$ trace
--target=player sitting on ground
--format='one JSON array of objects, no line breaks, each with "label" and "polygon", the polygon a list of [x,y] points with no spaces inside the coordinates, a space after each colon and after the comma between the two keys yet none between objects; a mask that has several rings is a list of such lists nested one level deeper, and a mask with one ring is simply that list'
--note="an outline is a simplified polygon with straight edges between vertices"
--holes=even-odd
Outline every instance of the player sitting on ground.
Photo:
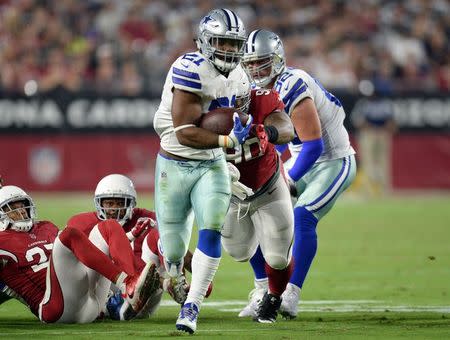
[{"label": "player sitting on ground", "polygon": [[[138,269],[145,267],[146,263],[151,263],[155,264],[161,279],[160,288],[154,291],[147,304],[141,311],[137,317],[127,302],[115,285],[111,287],[113,295],[109,299],[106,306],[110,318],[118,320],[128,320],[135,317],[145,318],[154,313],[161,301],[163,288],[169,293],[176,302],[183,304],[187,296],[189,286],[184,275],[179,276],[177,281],[167,279],[165,270],[162,260],[161,250],[155,215],[153,211],[137,207],[137,194],[131,179],[121,174],[110,174],[101,179],[97,185],[94,196],[94,203],[96,211],[77,214],[68,220],[67,226],[81,230],[88,235],[99,222],[111,219],[115,220],[121,225],[129,240],[135,256],[135,262]],[[185,258],[185,267],[189,272],[192,255],[189,251]]]},{"label": "player sitting on ground", "polygon": [[32,199],[21,188],[14,186],[2,186],[0,190],[0,281],[5,283],[13,294],[26,304],[42,322],[85,323],[94,321],[100,313],[101,306],[105,305],[111,281],[121,290],[134,313],[138,313],[154,290],[155,282],[159,283],[159,276],[154,265],[147,264],[139,273],[134,264],[134,255],[124,231],[115,220],[104,220],[95,227],[89,237],[75,228],[68,227],[58,234],[59,230],[54,224],[48,221],[35,221],[35,206]]}]

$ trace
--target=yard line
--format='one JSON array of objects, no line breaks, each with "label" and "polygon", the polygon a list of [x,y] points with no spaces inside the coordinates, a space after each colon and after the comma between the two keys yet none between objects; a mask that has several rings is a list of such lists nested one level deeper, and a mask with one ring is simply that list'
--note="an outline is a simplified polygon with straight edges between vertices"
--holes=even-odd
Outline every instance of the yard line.
[{"label": "yard line", "polygon": [[[84,331],[75,331],[69,328],[67,331],[59,330],[50,330],[45,330],[33,331],[15,332],[7,333],[3,332],[1,333],[2,337],[7,336],[30,335],[42,335],[44,334],[53,336],[70,335],[79,335],[83,336],[92,335],[107,335],[126,334],[131,331],[128,329],[113,331],[107,331],[103,330],[93,331],[88,330]],[[256,332],[267,332],[267,328],[261,327],[251,328],[237,329],[235,328],[223,330],[217,329],[201,329],[196,331],[195,334],[208,333],[215,333],[219,331],[229,333]],[[184,332],[179,331],[153,330],[145,330],[139,329],[132,332],[140,334],[139,336],[145,335],[149,335],[165,333],[169,332],[172,333],[178,333],[181,335],[188,335]]]},{"label": "yard line", "polygon": [[[311,300],[309,301],[301,301],[299,304],[299,312],[386,312],[427,312],[450,313],[450,306],[414,305],[394,305],[386,303],[386,301],[374,300]],[[229,300],[225,301],[204,302],[201,307],[215,308],[222,312],[239,312],[248,302],[245,300]],[[178,306],[174,301],[166,300],[161,302],[161,306]]]},{"label": "yard line", "polygon": [[[384,303],[384,301],[376,300],[308,300],[302,300],[301,303],[303,305],[318,305],[341,304],[369,304]],[[245,305],[249,302],[246,300],[226,300],[224,301],[206,301],[202,303],[202,306],[206,306],[213,307],[217,306],[236,305]],[[172,300],[164,300],[161,302],[161,306],[179,306],[176,302]]]},{"label": "yard line", "polygon": [[[343,313],[352,312],[427,312],[446,313],[450,313],[450,306],[378,306],[374,307],[364,306],[346,305],[341,306],[337,306],[329,307],[324,306],[320,307],[299,307],[299,313],[304,312],[318,312],[322,313],[327,312]],[[222,312],[230,312],[237,313],[241,311],[241,308],[219,308],[218,310]]]}]

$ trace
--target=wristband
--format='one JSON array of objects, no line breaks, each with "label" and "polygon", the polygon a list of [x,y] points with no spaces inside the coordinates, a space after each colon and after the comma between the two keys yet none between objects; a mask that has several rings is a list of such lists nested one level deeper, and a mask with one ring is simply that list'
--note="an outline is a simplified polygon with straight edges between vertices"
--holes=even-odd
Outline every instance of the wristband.
[{"label": "wristband", "polygon": [[220,147],[227,148],[234,148],[234,143],[232,139],[228,136],[224,135],[219,135],[218,138],[218,144]]}]

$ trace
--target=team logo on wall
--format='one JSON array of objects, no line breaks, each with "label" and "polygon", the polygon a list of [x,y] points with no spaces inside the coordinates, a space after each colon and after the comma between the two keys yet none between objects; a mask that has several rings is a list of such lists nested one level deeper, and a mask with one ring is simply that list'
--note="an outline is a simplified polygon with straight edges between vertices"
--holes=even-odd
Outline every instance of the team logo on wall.
[{"label": "team logo on wall", "polygon": [[39,146],[31,150],[29,158],[29,171],[31,176],[33,180],[39,184],[44,185],[48,185],[53,183],[59,178],[61,171],[62,165],[60,152],[55,148],[51,146]]}]

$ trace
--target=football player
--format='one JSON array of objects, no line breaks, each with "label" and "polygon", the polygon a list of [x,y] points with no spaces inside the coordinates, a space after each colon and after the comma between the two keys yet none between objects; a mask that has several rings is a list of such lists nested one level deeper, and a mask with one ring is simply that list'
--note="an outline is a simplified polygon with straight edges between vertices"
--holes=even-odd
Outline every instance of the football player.
[{"label": "football player", "polygon": [[156,280],[159,284],[159,278],[154,265],[147,264],[139,273],[134,264],[134,255],[124,231],[114,219],[100,222],[88,237],[77,229],[68,227],[58,234],[58,228],[50,221],[35,221],[35,206],[30,196],[20,188],[15,186],[1,186],[0,191],[0,279],[19,299],[27,304],[32,312],[43,322],[82,323],[92,322],[100,314],[100,307],[106,303],[109,286],[113,281],[122,292],[136,314],[144,306]]},{"label": "football player", "polygon": [[[316,227],[320,219],[328,213],[341,193],[353,182],[356,173],[355,152],[350,143],[348,134],[344,126],[345,113],[340,101],[323,87],[319,81],[301,69],[286,67],[284,49],[281,39],[274,33],[260,28],[250,33],[246,44],[243,65],[256,85],[266,89],[275,89],[280,95],[285,105],[285,110],[290,117],[295,128],[296,136],[289,144],[289,149],[292,156],[285,164],[288,180],[294,184],[297,191],[294,213],[294,240],[293,255],[295,266],[289,283],[283,295],[280,310],[281,314],[289,318],[295,317],[298,312],[299,294],[317,250],[317,240]],[[254,259],[251,263],[257,266],[261,261]],[[257,252],[254,256],[260,256]]]},{"label": "football player", "polygon": [[156,163],[155,178],[155,206],[162,247],[167,271],[174,280],[182,273],[183,262],[191,237],[194,215],[199,229],[198,243],[192,258],[192,275],[191,288],[185,302],[180,311],[176,324],[178,330],[194,333],[196,329],[198,316],[203,299],[219,265],[221,254],[220,234],[230,202],[231,195],[228,171],[222,147],[233,148],[243,143],[249,132],[252,118],[243,127],[236,113],[234,120],[234,127],[229,135],[220,135],[197,126],[202,114],[220,107],[234,107],[236,86],[244,70],[237,67],[243,54],[246,33],[242,21],[233,11],[226,9],[213,9],[200,22],[196,39],[198,51],[181,55],[170,67],[163,90],[161,103],[154,117],[154,127],[161,140]]},{"label": "football player", "polygon": [[[111,287],[113,293],[106,306],[108,314],[114,320],[127,320],[137,317],[144,318],[152,314],[158,307],[162,298],[163,286],[176,302],[182,304],[186,298],[189,286],[183,273],[175,281],[167,279],[162,259],[161,249],[157,227],[155,213],[146,209],[136,207],[137,203],[137,194],[131,179],[121,174],[111,174],[106,176],[99,181],[95,190],[94,201],[96,211],[77,214],[69,219],[67,226],[81,231],[87,235],[91,234],[97,224],[109,219],[116,220],[123,228],[131,244],[135,257],[135,263],[138,269],[144,268],[147,263],[155,264],[161,278],[160,289],[156,289],[150,297],[146,305],[140,312],[138,316],[130,306],[127,300],[123,298],[121,292],[115,286]],[[185,269],[191,271],[190,265],[192,254],[188,251],[185,258]]]},{"label": "football player", "polygon": [[[280,304],[281,296],[289,280],[292,266],[290,262],[294,223],[290,194],[282,173],[282,165],[275,148],[274,144],[285,144],[294,138],[294,129],[288,116],[283,112],[284,106],[278,93],[272,89],[251,89],[247,75],[242,80],[242,98],[238,97],[237,107],[242,111],[252,114],[254,123],[249,136],[238,150],[227,149],[227,157],[232,175],[232,190],[233,194],[222,234],[222,246],[236,261],[247,261],[258,251],[263,257],[262,265],[265,271],[255,273],[255,289],[252,293],[256,296],[251,300],[256,304],[241,312],[239,316],[251,316],[261,323],[271,323],[275,321]],[[241,188],[248,188],[245,192]],[[264,288],[268,286],[268,293]],[[255,306],[258,301],[259,307]]]}]

